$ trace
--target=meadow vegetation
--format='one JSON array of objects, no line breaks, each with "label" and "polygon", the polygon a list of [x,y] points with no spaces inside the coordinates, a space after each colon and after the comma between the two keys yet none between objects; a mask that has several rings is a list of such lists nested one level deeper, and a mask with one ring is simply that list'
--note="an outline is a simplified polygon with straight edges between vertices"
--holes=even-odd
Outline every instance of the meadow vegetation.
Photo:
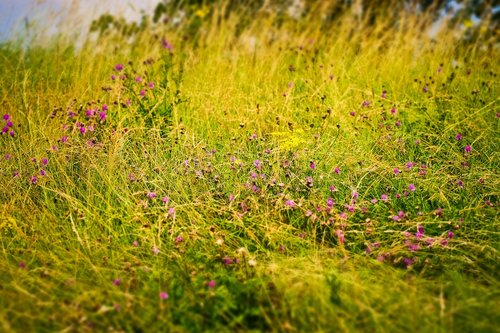
[{"label": "meadow vegetation", "polygon": [[328,2],[318,2],[297,18],[267,7],[251,8],[251,12],[221,4],[187,8],[179,20],[179,8],[162,8],[132,29],[110,17],[94,21],[93,30],[82,42],[69,33],[38,40],[14,40],[0,45],[1,134],[0,139],[0,332],[260,332],[493,332],[499,330],[499,228],[498,207],[499,133],[498,36],[486,19],[473,28],[458,22],[447,24],[434,36],[427,34],[436,18],[430,12],[413,9],[357,12],[353,6],[330,21],[324,16]]}]

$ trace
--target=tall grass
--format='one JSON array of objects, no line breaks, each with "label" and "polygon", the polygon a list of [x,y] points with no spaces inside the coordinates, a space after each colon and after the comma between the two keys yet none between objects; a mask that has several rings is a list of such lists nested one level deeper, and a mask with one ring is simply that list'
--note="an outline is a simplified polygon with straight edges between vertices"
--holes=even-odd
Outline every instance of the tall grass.
[{"label": "tall grass", "polygon": [[381,8],[375,16],[350,9],[330,23],[321,15],[329,4],[321,2],[298,20],[263,7],[250,17],[241,10],[226,11],[225,5],[206,7],[203,12],[191,11],[180,25],[153,24],[129,37],[115,30],[88,36],[80,46],[70,34],[39,41],[6,43],[0,48],[1,104],[8,132],[0,136],[0,202],[2,209],[0,220],[0,328],[6,332],[157,331],[436,332],[492,332],[498,329],[498,170],[499,164],[498,41],[484,25],[472,31],[450,24],[434,38],[427,36],[434,19],[430,13]]}]

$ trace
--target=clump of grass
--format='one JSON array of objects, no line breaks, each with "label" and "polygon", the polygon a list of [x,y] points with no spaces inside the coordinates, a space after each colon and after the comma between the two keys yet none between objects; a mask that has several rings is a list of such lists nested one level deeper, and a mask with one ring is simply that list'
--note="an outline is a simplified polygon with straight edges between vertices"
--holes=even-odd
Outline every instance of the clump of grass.
[{"label": "clump of grass", "polygon": [[498,114],[497,50],[487,32],[480,29],[473,40],[463,41],[452,25],[433,40],[425,34],[432,23],[431,14],[401,11],[397,24],[380,16],[341,14],[332,25],[319,20],[314,8],[299,21],[263,9],[249,22],[242,13],[213,5],[187,19],[179,26],[151,25],[129,37],[120,31],[105,31],[76,50],[68,40],[54,38],[48,46],[1,46],[2,112],[0,191],[1,204],[0,323],[3,331],[406,331],[493,331],[497,328],[498,250]]}]

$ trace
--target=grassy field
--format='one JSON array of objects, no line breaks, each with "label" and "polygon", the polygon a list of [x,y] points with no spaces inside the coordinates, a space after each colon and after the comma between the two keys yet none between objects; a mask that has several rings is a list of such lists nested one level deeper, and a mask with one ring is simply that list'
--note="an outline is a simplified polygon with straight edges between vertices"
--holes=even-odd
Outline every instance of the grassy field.
[{"label": "grassy field", "polygon": [[0,332],[499,332],[500,326],[498,176],[500,160],[499,58],[498,37],[484,25],[472,28],[450,23],[431,39],[427,33],[434,22],[430,14],[401,11],[396,21],[378,12],[374,19],[348,11],[327,25],[319,7],[298,20],[263,9],[252,16],[236,10],[225,16],[223,6],[191,10],[179,24],[150,24],[129,36],[115,29],[92,34],[82,43],[70,35],[55,36],[38,41],[15,40],[0,46],[1,135],[0,140]]}]

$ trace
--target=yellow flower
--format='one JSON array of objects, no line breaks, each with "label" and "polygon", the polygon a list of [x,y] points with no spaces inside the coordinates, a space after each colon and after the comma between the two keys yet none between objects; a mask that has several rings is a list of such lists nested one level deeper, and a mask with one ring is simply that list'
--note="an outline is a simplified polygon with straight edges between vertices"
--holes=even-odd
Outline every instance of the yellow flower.
[{"label": "yellow flower", "polygon": [[300,128],[294,131],[278,132],[273,132],[269,134],[273,135],[278,137],[278,141],[282,149],[289,150],[296,148],[306,143],[305,132],[304,130]]}]

